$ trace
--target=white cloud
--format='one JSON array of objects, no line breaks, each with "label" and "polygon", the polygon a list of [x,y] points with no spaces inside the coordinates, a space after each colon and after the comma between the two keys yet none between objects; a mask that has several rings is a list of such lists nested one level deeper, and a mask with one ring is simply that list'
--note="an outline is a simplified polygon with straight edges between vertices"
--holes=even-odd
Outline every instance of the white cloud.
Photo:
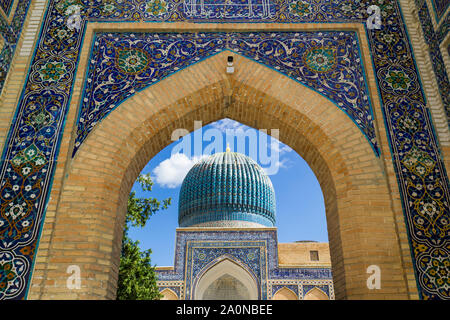
[{"label": "white cloud", "polygon": [[182,183],[186,175],[193,166],[200,160],[205,156],[189,158],[185,155],[181,153],[177,153],[170,156],[172,157],[161,162],[153,171],[154,176],[153,180],[157,183],[162,187],[170,188],[174,188],[179,187]]},{"label": "white cloud", "polygon": [[244,125],[236,121],[231,119],[226,118],[215,122],[211,124],[212,127],[217,129],[223,132],[225,132],[226,129],[231,129],[236,130],[240,129],[244,130],[248,128]]}]

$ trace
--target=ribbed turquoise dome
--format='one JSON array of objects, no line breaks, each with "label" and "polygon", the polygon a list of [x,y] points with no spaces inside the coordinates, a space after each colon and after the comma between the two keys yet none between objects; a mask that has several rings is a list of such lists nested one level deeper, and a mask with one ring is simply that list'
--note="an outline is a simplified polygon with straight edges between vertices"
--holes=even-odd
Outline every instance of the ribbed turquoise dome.
[{"label": "ribbed turquoise dome", "polygon": [[215,153],[207,158],[200,161],[192,167],[186,176],[181,186],[179,202],[179,227],[200,226],[229,226],[233,227],[262,226],[272,227],[275,223],[275,193],[270,179],[256,162],[243,154],[231,152]]}]

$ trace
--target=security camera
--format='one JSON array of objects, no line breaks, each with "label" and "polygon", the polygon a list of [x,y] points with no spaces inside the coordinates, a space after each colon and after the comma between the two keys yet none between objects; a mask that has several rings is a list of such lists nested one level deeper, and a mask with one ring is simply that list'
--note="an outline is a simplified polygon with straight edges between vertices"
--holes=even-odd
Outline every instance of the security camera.
[{"label": "security camera", "polygon": [[227,61],[227,73],[229,74],[233,74],[234,72],[233,60],[233,56],[228,56]]}]

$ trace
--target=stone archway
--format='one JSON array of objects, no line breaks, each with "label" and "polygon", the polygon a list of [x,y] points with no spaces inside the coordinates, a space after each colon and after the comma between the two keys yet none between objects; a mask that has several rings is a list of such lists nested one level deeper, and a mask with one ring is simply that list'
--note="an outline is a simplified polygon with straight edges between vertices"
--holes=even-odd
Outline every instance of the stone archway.
[{"label": "stone archway", "polygon": [[[280,128],[280,140],[291,147],[305,159],[316,174],[324,195],[336,298],[407,298],[407,287],[396,225],[394,220],[393,203],[400,208],[399,200],[391,198],[385,166],[389,165],[375,155],[366,139],[349,118],[328,99],[273,70],[235,54],[235,65],[239,67],[233,76],[226,75],[223,68],[228,54],[223,52],[181,71],[134,95],[117,108],[92,131],[74,158],[70,160],[72,134],[66,132],[63,138],[66,144],[62,158],[66,162],[64,170],[65,177],[60,190],[52,190],[52,195],[58,195],[55,218],[45,221],[44,228],[49,235],[40,245],[32,283],[30,298],[115,298],[122,231],[128,194],[135,179],[148,160],[170,143],[171,132],[179,127],[193,131],[194,120],[201,120],[205,124],[227,117],[256,128]],[[382,289],[375,291],[369,290],[366,285],[368,266],[376,264],[383,270]],[[80,265],[82,280],[81,290],[71,291],[66,288],[67,266]],[[385,136],[381,137],[383,150],[388,150]],[[76,98],[72,106],[78,106]]]}]

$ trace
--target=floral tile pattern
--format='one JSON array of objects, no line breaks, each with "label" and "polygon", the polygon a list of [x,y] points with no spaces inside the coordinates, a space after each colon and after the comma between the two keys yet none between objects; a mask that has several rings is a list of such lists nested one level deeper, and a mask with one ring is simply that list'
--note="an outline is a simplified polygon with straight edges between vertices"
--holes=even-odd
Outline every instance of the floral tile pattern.
[{"label": "floral tile pattern", "polygon": [[[386,127],[400,191],[419,293],[422,299],[450,299],[449,279],[450,269],[447,263],[450,251],[450,220],[448,176],[443,163],[403,20],[397,1],[323,0],[308,1],[296,0],[253,0],[244,2],[240,0],[215,1],[177,0],[122,1],[112,0],[50,0],[42,30],[3,153],[0,171],[0,253],[1,283],[6,284],[0,296],[5,299],[21,299],[26,297],[37,243],[44,218],[63,129],[66,115],[86,23],[90,21],[174,21],[235,23],[244,22],[330,22],[349,22],[366,24],[368,17],[367,8],[374,4],[379,5],[381,16],[381,29],[366,28]],[[303,69],[306,75],[315,73],[317,80],[332,74],[341,67],[334,54],[332,46],[307,53],[302,63],[309,65]],[[116,57],[116,71],[127,75],[126,81],[134,81],[137,74],[150,74],[149,62],[144,49],[126,53],[115,50],[109,55]],[[8,25],[0,18],[0,26],[3,37],[11,44],[4,47],[9,53],[0,57],[0,85],[4,82],[22,23]],[[448,79],[441,57],[435,46],[438,41],[435,33],[429,33],[431,55],[441,94],[447,107]],[[232,35],[236,43],[247,42],[240,51],[243,56],[254,57],[252,42],[238,34]],[[419,5],[419,15],[427,35],[429,25],[429,12]],[[258,55],[267,66],[281,63],[268,54]],[[21,0],[17,6],[23,20],[29,2]],[[252,37],[262,44],[268,36],[264,33]],[[293,43],[287,38],[281,38],[279,48]],[[370,119],[364,119],[359,127],[369,136],[363,127]],[[290,72],[289,68],[280,66],[280,72]],[[213,43],[219,47],[218,39],[211,39]],[[79,133],[89,132],[89,125]],[[118,49],[121,45],[119,41],[114,44]]]},{"label": "floral tile pattern", "polygon": [[[94,40],[94,49],[91,54],[89,68],[78,125],[74,151],[74,155],[91,130],[126,98],[175,72],[224,50],[230,50],[270,67],[315,90],[330,99],[350,117],[368,139],[377,155],[379,155],[368,91],[364,77],[364,70],[360,56],[358,40],[356,33],[347,31],[337,32],[217,33],[154,33],[150,34],[138,33],[98,33]],[[59,63],[54,65],[45,64],[39,71],[39,78],[46,77],[49,83],[58,77],[63,68]],[[401,90],[400,86],[409,86],[414,83],[400,69],[392,81],[397,90]]]}]

